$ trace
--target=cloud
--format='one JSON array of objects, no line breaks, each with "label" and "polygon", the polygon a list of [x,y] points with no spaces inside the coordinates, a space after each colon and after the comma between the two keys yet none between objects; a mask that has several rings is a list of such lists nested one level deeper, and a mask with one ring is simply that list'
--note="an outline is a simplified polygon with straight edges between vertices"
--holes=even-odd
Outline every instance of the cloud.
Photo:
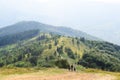
[{"label": "cloud", "polygon": [[[99,2],[106,3],[115,4],[119,4],[120,2],[120,0],[89,0],[90,1]],[[88,1],[88,0],[87,0],[87,1]]]},{"label": "cloud", "polygon": [[62,2],[74,2],[72,3],[77,2],[97,2],[110,3],[120,3],[120,0],[33,0],[38,2],[41,3],[55,3],[59,2],[57,3]]},{"label": "cloud", "polygon": [[[120,4],[120,0],[0,0],[0,19],[1,19],[0,23],[0,27],[4,25],[8,25],[22,20],[35,20],[41,22],[50,24],[55,25],[62,26],[60,25],[67,26],[72,26],[72,28],[79,29],[90,34],[100,37],[106,40],[110,40],[114,42],[116,42],[113,40],[119,41],[118,38],[120,38],[120,37],[112,35],[115,33],[113,32],[118,32],[114,34],[116,34],[120,33],[119,27],[120,15],[120,9],[119,11]],[[113,39],[112,39],[107,36],[114,37]],[[105,36],[104,34],[106,33],[107,35]],[[111,24],[112,23],[114,24]]]}]

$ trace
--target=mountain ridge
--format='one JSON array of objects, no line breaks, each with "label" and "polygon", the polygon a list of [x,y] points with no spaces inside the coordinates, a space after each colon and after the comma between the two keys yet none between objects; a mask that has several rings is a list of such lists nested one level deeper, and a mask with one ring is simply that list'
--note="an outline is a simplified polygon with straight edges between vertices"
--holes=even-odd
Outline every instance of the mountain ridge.
[{"label": "mountain ridge", "polygon": [[19,32],[22,32],[35,29],[38,29],[42,32],[51,32],[57,34],[69,36],[74,37],[83,37],[89,40],[100,40],[98,41],[102,40],[98,38],[90,35],[84,32],[77,30],[67,27],[59,26],[54,26],[42,23],[35,21],[22,21],[20,22],[19,22],[15,24],[4,27],[0,29],[0,36],[2,36],[12,34]]}]

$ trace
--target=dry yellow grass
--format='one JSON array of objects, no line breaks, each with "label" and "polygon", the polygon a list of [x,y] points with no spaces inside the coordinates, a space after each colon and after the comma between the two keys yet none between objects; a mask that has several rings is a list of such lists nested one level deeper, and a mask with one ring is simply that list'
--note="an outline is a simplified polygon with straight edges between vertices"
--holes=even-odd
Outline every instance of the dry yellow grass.
[{"label": "dry yellow grass", "polygon": [[[116,73],[103,71],[98,70],[90,69],[83,71],[71,72],[67,70],[63,69],[51,68],[45,69],[47,68],[43,69],[38,69],[40,70],[35,69],[31,69],[19,68],[15,68],[17,69],[12,69],[2,70],[0,69],[2,72],[0,74],[0,80],[119,80],[119,77],[120,73]],[[8,72],[9,70],[9,74],[4,74]],[[21,72],[16,72],[19,71]]]}]

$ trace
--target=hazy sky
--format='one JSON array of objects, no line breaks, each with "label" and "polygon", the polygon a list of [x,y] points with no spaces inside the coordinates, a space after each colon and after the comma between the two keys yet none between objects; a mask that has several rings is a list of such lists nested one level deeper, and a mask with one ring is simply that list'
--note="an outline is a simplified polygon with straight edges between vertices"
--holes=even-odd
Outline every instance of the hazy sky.
[{"label": "hazy sky", "polygon": [[60,26],[66,26],[86,32],[90,34],[98,37],[108,41],[120,44],[120,4],[120,0],[0,0],[0,27],[1,27],[12,24],[19,21],[28,20],[33,20],[49,24]]}]

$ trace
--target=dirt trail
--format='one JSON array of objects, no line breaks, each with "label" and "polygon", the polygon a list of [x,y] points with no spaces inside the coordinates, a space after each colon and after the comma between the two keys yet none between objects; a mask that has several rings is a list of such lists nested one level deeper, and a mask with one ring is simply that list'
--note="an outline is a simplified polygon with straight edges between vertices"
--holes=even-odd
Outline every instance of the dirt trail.
[{"label": "dirt trail", "polygon": [[95,74],[91,73],[81,73],[69,72],[65,74],[50,75],[46,76],[45,75],[31,74],[17,75],[13,75],[9,76],[5,79],[3,80],[115,80],[115,77],[110,75]]}]

